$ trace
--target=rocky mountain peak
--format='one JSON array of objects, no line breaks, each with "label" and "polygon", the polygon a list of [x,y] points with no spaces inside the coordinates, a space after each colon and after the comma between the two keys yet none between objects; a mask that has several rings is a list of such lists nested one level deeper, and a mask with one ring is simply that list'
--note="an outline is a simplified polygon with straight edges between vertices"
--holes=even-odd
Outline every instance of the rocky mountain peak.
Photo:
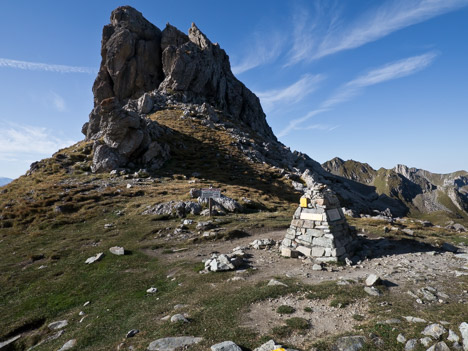
[{"label": "rocky mountain peak", "polygon": [[204,49],[209,48],[213,45],[209,39],[202,33],[196,25],[196,24],[192,22],[191,27],[190,29],[189,27],[189,39],[203,50]]},{"label": "rocky mountain peak", "polygon": [[[142,162],[141,155],[147,155],[144,160],[148,160],[148,146],[158,142],[154,136],[165,134],[157,123],[148,119],[146,115],[159,109],[166,109],[165,101],[169,100],[176,103],[201,105],[207,104],[223,112],[226,117],[249,128],[256,134],[266,140],[276,142],[276,138],[268,124],[258,98],[238,80],[232,73],[228,56],[218,44],[213,44],[193,22],[187,35],[168,23],[163,31],[145,19],[141,13],[129,6],[122,6],[113,11],[110,18],[110,24],[104,26],[101,47],[102,60],[98,74],[93,86],[94,100],[94,108],[90,115],[89,122],[84,125],[82,130],[88,140],[96,140],[95,151],[100,147],[94,155],[100,155],[95,161],[94,171],[103,171],[112,168],[124,166],[135,161]],[[168,156],[166,152],[150,152],[155,157]],[[149,168],[162,163],[150,161]],[[158,144],[157,150],[168,150]]]}]

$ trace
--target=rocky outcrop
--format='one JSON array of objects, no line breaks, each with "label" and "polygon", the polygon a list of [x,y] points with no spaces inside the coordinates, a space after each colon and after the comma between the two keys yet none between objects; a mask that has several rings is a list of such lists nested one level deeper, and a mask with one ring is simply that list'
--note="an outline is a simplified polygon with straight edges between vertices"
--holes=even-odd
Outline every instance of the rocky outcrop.
[{"label": "rocky outcrop", "polygon": [[155,90],[164,79],[161,63],[161,31],[143,17],[141,13],[129,6],[122,6],[113,11],[110,19],[111,23],[104,26],[101,47],[102,61],[98,75],[93,86],[94,100],[95,106],[105,99],[112,97],[122,100],[142,95],[145,91]]},{"label": "rocky outcrop", "polygon": [[182,100],[197,103],[207,102],[232,116],[232,118],[243,122],[259,134],[267,138],[276,140],[270,128],[266,122],[265,115],[262,109],[258,98],[238,80],[234,76],[231,71],[229,58],[223,49],[217,44],[213,44],[193,23],[187,36],[168,24],[162,33],[162,66],[166,78],[161,84],[159,91],[175,93]]},{"label": "rocky outcrop", "polygon": [[269,140],[277,141],[267,123],[258,98],[232,75],[228,55],[217,44],[213,44],[193,23],[187,35],[168,23],[163,32],[144,18],[141,13],[129,6],[122,6],[112,12],[110,23],[104,27],[101,48],[102,59],[99,72],[93,86],[94,108],[90,115],[89,122],[84,125],[82,130],[88,140],[95,140],[92,171],[96,172],[107,171],[132,164],[151,169],[158,169],[169,157],[169,146],[160,142],[161,136],[168,132],[155,122],[147,119],[145,115],[156,109],[165,108],[166,100],[203,105],[207,103],[224,112],[227,117],[249,127],[257,134]]}]

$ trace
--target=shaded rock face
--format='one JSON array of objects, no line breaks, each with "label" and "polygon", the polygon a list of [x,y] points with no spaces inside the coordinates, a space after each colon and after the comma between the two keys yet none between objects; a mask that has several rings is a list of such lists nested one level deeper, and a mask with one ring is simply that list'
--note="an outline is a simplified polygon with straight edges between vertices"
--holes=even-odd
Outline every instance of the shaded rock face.
[{"label": "shaded rock face", "polygon": [[94,108],[82,130],[88,140],[95,140],[92,171],[96,172],[107,171],[125,166],[130,162],[151,169],[159,168],[169,157],[169,147],[160,142],[160,137],[169,132],[156,122],[150,120],[145,116],[162,105],[156,106],[156,101],[172,100],[187,103],[202,104],[206,102],[223,111],[234,120],[244,123],[265,139],[277,141],[267,123],[258,98],[232,75],[228,56],[218,45],[212,43],[193,23],[187,35],[168,24],[163,32],[145,19],[141,13],[129,6],[122,6],[113,11],[111,15],[110,24],[104,26],[101,51],[102,60],[99,72],[93,86],[94,100]]},{"label": "shaded rock face", "polygon": [[102,61],[98,75],[93,86],[94,100],[96,105],[106,98],[117,97],[120,101],[156,89],[164,78],[161,65],[161,31],[145,19],[140,12],[128,6],[123,6],[113,11],[111,15],[111,23],[104,26],[101,47]]},{"label": "shaded rock face", "polygon": [[162,44],[163,52],[162,56],[163,70],[166,77],[160,86],[160,90],[181,93],[184,100],[196,103],[206,101],[229,114],[234,118],[242,121],[265,138],[276,140],[266,120],[258,98],[238,80],[234,76],[231,72],[229,58],[223,49],[217,44],[213,44],[193,23],[187,36],[179,31],[174,27],[169,25],[162,31]]}]

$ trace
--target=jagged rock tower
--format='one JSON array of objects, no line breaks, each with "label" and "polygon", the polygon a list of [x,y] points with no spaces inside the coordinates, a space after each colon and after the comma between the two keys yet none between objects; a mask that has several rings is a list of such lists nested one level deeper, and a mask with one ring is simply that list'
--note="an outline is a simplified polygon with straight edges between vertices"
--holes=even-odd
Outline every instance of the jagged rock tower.
[{"label": "jagged rock tower", "polygon": [[228,54],[217,44],[211,42],[193,23],[187,35],[169,24],[162,31],[144,18],[141,13],[129,6],[122,6],[112,12],[110,22],[103,30],[101,53],[102,59],[99,72],[93,86],[94,100],[94,107],[82,130],[88,141],[94,141],[92,171],[103,172],[125,167],[140,167],[152,170],[160,168],[170,157],[170,146],[161,140],[172,132],[146,116],[152,112],[165,108],[173,102],[200,104],[205,103],[222,111],[228,117],[250,128],[267,140],[276,142],[276,138],[267,123],[259,99],[236,78],[231,71]]},{"label": "jagged rock tower", "polygon": [[290,227],[287,231],[285,238],[282,242],[282,255],[289,257],[297,257],[300,252],[307,257],[315,258],[318,262],[331,262],[345,259],[353,254],[355,243],[355,235],[353,230],[348,224],[343,213],[338,199],[335,195],[326,185],[320,184],[315,184],[307,190],[305,194],[300,200],[300,205],[295,212]]}]

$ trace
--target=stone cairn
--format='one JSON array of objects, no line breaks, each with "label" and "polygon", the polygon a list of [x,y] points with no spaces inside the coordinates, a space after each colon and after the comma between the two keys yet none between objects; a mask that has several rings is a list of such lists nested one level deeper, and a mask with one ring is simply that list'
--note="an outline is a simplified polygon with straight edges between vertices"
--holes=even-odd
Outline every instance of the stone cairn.
[{"label": "stone cairn", "polygon": [[313,258],[319,262],[335,262],[346,258],[352,256],[355,243],[356,243],[354,229],[348,225],[342,210],[338,199],[332,191],[323,184],[315,184],[310,188],[308,188],[304,195],[300,200],[300,205],[295,212],[290,227],[287,231],[285,238],[282,242],[281,251],[282,255],[288,257],[298,257],[300,253],[307,257]]}]

